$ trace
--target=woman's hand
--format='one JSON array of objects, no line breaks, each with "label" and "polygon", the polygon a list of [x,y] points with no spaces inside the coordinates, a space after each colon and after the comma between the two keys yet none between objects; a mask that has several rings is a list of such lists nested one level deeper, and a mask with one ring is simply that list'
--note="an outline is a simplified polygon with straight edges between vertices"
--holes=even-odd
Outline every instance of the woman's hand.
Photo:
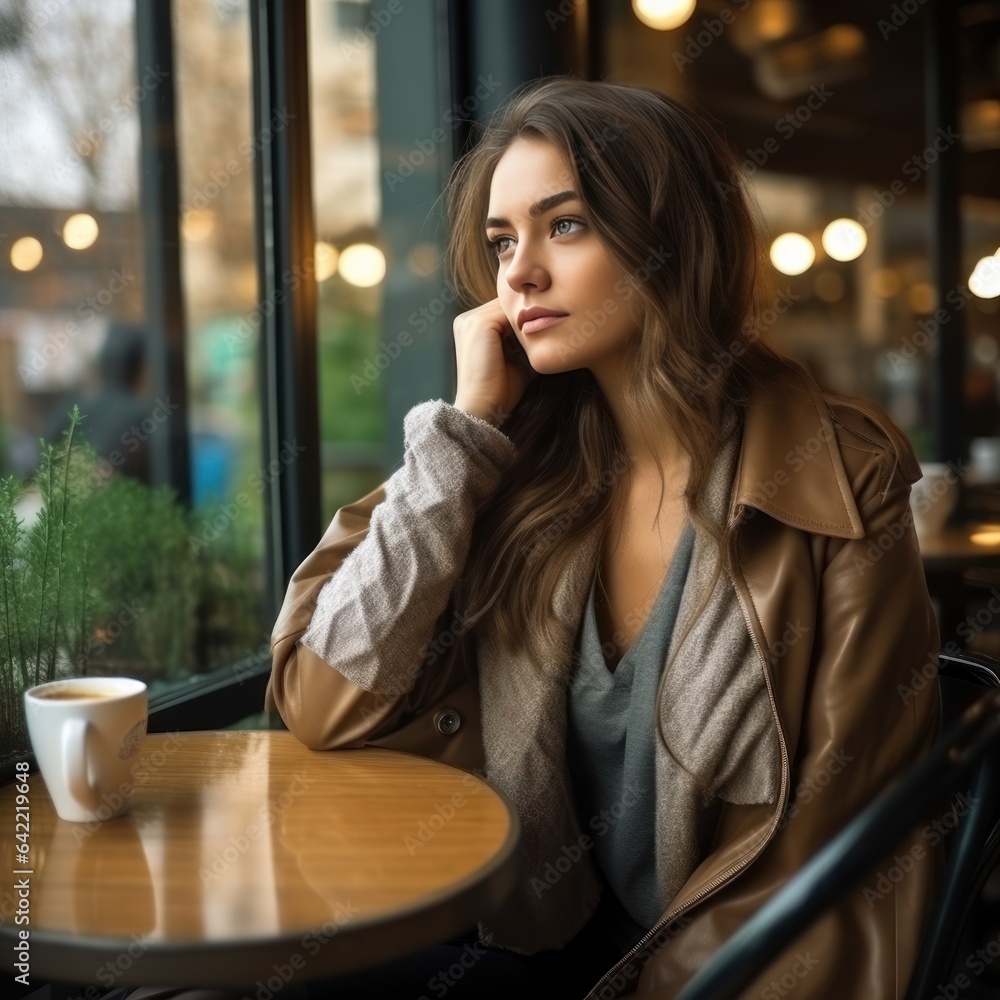
[{"label": "woman's hand", "polygon": [[454,325],[457,365],[457,391],[454,406],[499,427],[521,398],[527,386],[538,374],[531,366],[497,298],[455,317]]}]

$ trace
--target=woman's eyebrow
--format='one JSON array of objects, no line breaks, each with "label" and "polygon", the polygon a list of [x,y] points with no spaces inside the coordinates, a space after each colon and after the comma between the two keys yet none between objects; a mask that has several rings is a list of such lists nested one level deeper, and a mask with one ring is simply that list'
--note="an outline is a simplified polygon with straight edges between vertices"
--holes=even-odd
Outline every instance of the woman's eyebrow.
[{"label": "woman's eyebrow", "polygon": [[[531,205],[529,209],[530,218],[535,218],[556,207],[568,201],[579,200],[579,196],[575,191],[567,190],[543,198]],[[510,226],[510,222],[506,219],[498,217],[488,217],[485,224],[486,228],[504,228]]]}]

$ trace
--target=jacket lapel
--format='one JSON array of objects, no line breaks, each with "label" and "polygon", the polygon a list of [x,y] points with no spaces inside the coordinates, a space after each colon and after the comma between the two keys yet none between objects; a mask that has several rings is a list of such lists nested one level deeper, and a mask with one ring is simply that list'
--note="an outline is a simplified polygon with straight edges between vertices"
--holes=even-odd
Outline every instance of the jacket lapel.
[{"label": "jacket lapel", "polygon": [[[854,539],[864,537],[864,527],[852,494],[838,447],[829,411],[812,380],[797,363],[780,383],[780,389],[757,388],[746,410],[743,442],[730,515],[741,505],[756,508],[786,524],[829,536]],[[808,475],[801,474],[808,466]]]}]

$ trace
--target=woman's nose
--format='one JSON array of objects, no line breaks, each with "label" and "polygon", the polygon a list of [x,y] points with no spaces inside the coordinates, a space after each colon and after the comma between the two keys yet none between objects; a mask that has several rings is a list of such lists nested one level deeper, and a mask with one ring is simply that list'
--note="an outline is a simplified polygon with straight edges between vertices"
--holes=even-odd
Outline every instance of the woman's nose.
[{"label": "woman's nose", "polygon": [[538,288],[546,288],[550,282],[550,277],[545,263],[537,249],[527,242],[523,241],[516,246],[513,257],[506,270],[505,278],[512,290],[518,291],[527,286]]}]

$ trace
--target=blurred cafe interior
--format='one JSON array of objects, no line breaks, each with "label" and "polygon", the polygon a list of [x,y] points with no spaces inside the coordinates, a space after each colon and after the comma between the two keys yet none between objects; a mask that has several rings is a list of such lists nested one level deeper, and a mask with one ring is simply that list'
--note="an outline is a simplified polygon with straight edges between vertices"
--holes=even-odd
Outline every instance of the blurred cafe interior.
[{"label": "blurred cafe interior", "polygon": [[[762,208],[777,290],[761,334],[835,390],[876,400],[906,432],[926,473],[913,493],[925,566],[945,641],[1000,656],[1000,0],[631,0],[73,0],[0,0],[0,475],[23,483],[16,510],[29,519],[43,502],[31,478],[59,461],[51,450],[71,429],[113,487],[96,510],[83,487],[69,499],[89,512],[85,560],[65,574],[66,599],[88,604],[61,670],[142,677],[150,685],[151,729],[267,728],[275,722],[261,714],[270,632],[287,580],[338,508],[385,481],[402,459],[402,417],[417,401],[454,396],[453,299],[443,267],[442,186],[477,122],[524,80],[557,72],[660,89],[706,114],[737,154]],[[0,655],[0,758],[9,764],[27,751],[19,672]]]}]

